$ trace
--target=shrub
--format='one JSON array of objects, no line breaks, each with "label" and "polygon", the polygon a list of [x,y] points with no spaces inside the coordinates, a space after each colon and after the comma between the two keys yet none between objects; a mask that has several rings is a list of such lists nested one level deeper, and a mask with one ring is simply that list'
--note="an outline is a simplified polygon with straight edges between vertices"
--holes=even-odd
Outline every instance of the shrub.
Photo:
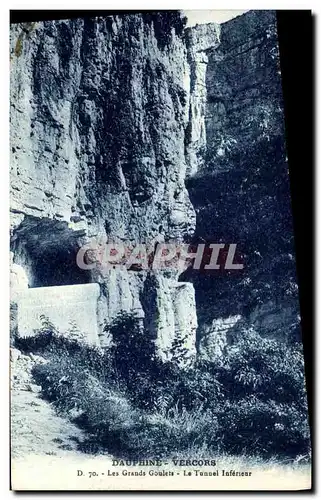
[{"label": "shrub", "polygon": [[261,456],[282,455],[295,456],[301,453],[309,453],[309,430],[306,412],[300,411],[295,403],[290,404],[280,403],[273,400],[263,401],[253,395],[237,401],[226,400],[217,413],[220,430],[220,436],[223,449],[229,453],[238,454],[257,454]]},{"label": "shrub", "polygon": [[217,415],[221,432],[223,446],[228,452],[241,453],[245,447],[247,453],[294,455],[300,453],[307,453],[309,449],[309,440],[308,411],[304,380],[304,359],[300,344],[287,345],[274,339],[261,338],[255,331],[246,331],[236,344],[230,347],[226,356],[220,366],[212,367],[222,390],[224,399],[213,409]]},{"label": "shrub", "polygon": [[122,390],[119,384],[93,374],[92,369],[88,366],[84,368],[82,360],[76,356],[70,356],[67,350],[63,355],[58,356],[54,354],[48,363],[35,366],[33,373],[36,380],[42,387],[43,397],[54,403],[59,413],[67,415],[87,431],[89,438],[82,445],[83,451],[98,452],[107,450],[117,456],[132,458],[164,457],[179,450],[188,449],[191,445],[196,446],[201,445],[205,440],[212,445],[216,444],[217,426],[217,421],[209,411],[205,411],[200,407],[191,411],[174,406],[169,409],[167,407],[149,412],[143,411],[132,404],[126,390]]},{"label": "shrub", "polygon": [[78,342],[86,343],[86,338],[85,334],[81,331],[75,321],[70,321],[70,326],[68,330],[66,332],[64,336],[68,339],[77,341]]},{"label": "shrub", "polygon": [[85,374],[87,370],[92,374],[104,379],[113,377],[113,369],[110,355],[108,351],[103,351],[99,348],[79,341],[79,337],[73,338],[71,334],[69,338],[58,333],[55,327],[46,316],[41,316],[42,326],[33,336],[27,337],[17,337],[14,345],[24,353],[32,352],[49,358],[53,363],[57,363],[57,368],[60,373],[59,362],[63,364],[65,360],[70,363],[73,361],[73,365],[78,367],[82,366]]},{"label": "shrub", "polygon": [[115,366],[118,373],[128,381],[132,380],[138,374],[150,374],[154,368],[157,369],[157,357],[154,343],[149,337],[143,327],[140,319],[135,314],[122,311],[117,316],[110,325],[105,324],[105,332],[109,333],[113,340],[113,354]]},{"label": "shrub", "polygon": [[220,383],[224,386],[225,393],[231,400],[253,395],[265,401],[276,400],[281,403],[294,403],[303,410],[307,411],[304,377],[304,359],[301,344],[298,343],[291,345],[272,339],[263,338],[254,331],[244,331],[239,341],[230,347],[221,365],[216,369],[216,375]]},{"label": "shrub", "polygon": [[309,447],[309,430],[307,420],[307,407],[304,387],[303,354],[297,345],[286,346],[275,340],[261,338],[255,331],[247,331],[234,345],[230,346],[225,357],[218,363],[198,360],[193,367],[182,368],[172,363],[161,363],[156,354],[154,345],[143,330],[138,318],[129,314],[122,314],[107,328],[115,340],[112,349],[105,351],[57,334],[53,326],[44,317],[42,329],[33,337],[17,340],[17,347],[25,352],[29,350],[44,355],[48,360],[47,364],[36,365],[33,372],[37,383],[42,386],[43,396],[53,403],[60,413],[67,415],[86,430],[88,438],[82,445],[83,451],[98,452],[105,450],[116,456],[134,458],[168,457],[179,452],[189,453],[205,449],[213,455],[220,449],[229,454],[242,454],[266,456],[307,454]]}]

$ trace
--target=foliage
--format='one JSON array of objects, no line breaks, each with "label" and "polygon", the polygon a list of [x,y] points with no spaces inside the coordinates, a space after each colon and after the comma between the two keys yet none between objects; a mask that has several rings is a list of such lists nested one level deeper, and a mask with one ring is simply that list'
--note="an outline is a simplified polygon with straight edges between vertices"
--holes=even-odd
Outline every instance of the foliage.
[{"label": "foliage", "polygon": [[295,403],[288,404],[276,402],[275,400],[263,401],[254,394],[243,399],[235,401],[227,400],[217,413],[219,423],[222,448],[230,453],[240,454],[244,451],[258,453],[262,456],[280,455],[295,456],[302,452],[307,454],[309,447],[309,429],[307,421],[307,413],[300,410]]},{"label": "foliage", "polygon": [[171,347],[170,351],[170,355],[172,362],[179,364],[180,363],[184,360],[185,360],[188,355],[188,349],[186,346],[186,342],[188,337],[187,333],[186,335],[177,335],[174,340]]},{"label": "foliage", "polygon": [[216,407],[216,412],[220,428],[223,448],[229,452],[242,452],[243,448],[262,454],[285,454],[294,456],[301,452],[306,453],[309,448],[309,429],[307,417],[308,413],[304,379],[304,359],[300,344],[287,345],[272,339],[263,338],[253,331],[248,331],[235,345],[231,346],[223,363],[215,369],[215,374],[223,389],[224,397]]},{"label": "foliage", "polygon": [[304,378],[304,361],[301,344],[297,343],[290,345],[280,342],[274,339],[262,338],[253,330],[244,331],[239,341],[229,348],[223,364],[217,369],[217,375],[228,390],[228,394],[234,398],[243,397],[253,394],[265,401],[276,398],[280,403],[291,403],[295,401],[306,410],[306,406]]},{"label": "foliage", "polygon": [[129,379],[136,376],[138,372],[144,374],[150,373],[156,361],[156,353],[155,346],[148,337],[139,318],[133,314],[121,311],[110,325],[106,324],[104,330],[110,335],[113,340],[113,355],[116,369],[122,377]]},{"label": "foliage", "polygon": [[[197,212],[196,243],[201,237],[204,242],[221,241],[238,241],[238,254],[242,255],[246,277],[243,271],[231,273],[224,272],[202,273],[189,268],[179,277],[183,281],[193,281],[198,299],[198,319],[205,322],[207,313],[211,318],[240,314],[248,317],[258,306],[270,302],[280,304],[297,310],[298,293],[295,288],[296,274],[294,254],[294,244],[291,218],[289,181],[285,147],[283,138],[277,137],[269,138],[263,137],[256,141],[250,141],[235,150],[227,151],[225,155],[211,168],[206,158],[207,167],[200,173],[187,181],[187,186],[192,203]],[[297,324],[293,336],[297,335]],[[229,299],[233,293],[233,302]],[[214,189],[218,184],[220,189]]]},{"label": "foliage", "polygon": [[44,355],[49,362],[34,366],[35,381],[42,386],[43,396],[54,404],[59,412],[74,420],[87,431],[87,438],[82,445],[82,450],[93,453],[107,451],[121,457],[141,458],[169,457],[176,453],[197,453],[204,449],[208,455],[218,453],[258,455],[262,457],[303,455],[309,452],[309,433],[305,392],[303,355],[298,345],[286,346],[275,340],[263,338],[253,331],[244,331],[243,336],[230,347],[225,358],[215,363],[199,359],[192,367],[181,368],[174,363],[163,363],[157,358],[154,344],[148,338],[138,318],[130,314],[121,314],[106,329],[113,335],[114,347],[105,351],[57,334],[52,324],[44,317],[42,328],[34,338],[16,339],[17,347],[25,352],[32,351]]},{"label": "foliage", "polygon": [[30,352],[41,355],[57,363],[57,369],[60,362],[62,367],[65,359],[67,364],[73,362],[75,366],[79,366],[79,370],[83,370],[85,375],[86,373],[98,374],[103,379],[112,378],[112,370],[109,356],[97,347],[89,345],[77,339],[59,334],[54,326],[46,316],[41,315],[42,327],[38,330],[34,336],[26,337],[16,337],[15,342],[15,347],[26,353]]}]

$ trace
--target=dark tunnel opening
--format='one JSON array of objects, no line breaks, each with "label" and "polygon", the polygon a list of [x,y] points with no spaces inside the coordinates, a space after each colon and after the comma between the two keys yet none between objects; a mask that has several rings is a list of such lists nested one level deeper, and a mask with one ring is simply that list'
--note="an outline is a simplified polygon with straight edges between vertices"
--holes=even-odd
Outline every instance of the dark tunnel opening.
[{"label": "dark tunnel opening", "polygon": [[13,259],[14,263],[23,267],[28,277],[30,288],[43,287],[84,284],[92,282],[90,271],[79,268],[76,259],[79,248],[79,234],[69,228],[67,223],[48,219],[39,219],[27,216],[14,233],[11,242],[11,250],[14,255]]}]

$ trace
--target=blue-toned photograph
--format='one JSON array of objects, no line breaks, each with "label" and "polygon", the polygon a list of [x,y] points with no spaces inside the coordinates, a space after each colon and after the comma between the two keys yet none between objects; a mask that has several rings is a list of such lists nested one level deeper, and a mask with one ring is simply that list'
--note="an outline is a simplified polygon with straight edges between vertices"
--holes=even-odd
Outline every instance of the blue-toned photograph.
[{"label": "blue-toned photograph", "polygon": [[13,490],[302,490],[311,488],[311,447],[291,200],[277,12],[272,10],[226,11],[157,11],[80,11],[56,11],[59,15],[46,19],[44,11],[29,11],[28,20],[13,17],[10,27],[10,351],[11,373],[11,466]]}]

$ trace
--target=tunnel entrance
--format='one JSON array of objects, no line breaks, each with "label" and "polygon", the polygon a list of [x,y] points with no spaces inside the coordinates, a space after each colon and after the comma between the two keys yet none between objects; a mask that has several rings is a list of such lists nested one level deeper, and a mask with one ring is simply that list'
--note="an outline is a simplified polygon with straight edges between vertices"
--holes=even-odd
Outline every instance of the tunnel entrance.
[{"label": "tunnel entrance", "polygon": [[79,268],[76,262],[76,258],[82,234],[74,231],[64,222],[47,219],[39,219],[27,216],[13,234],[11,241],[12,261],[11,276],[13,276],[11,288],[11,300],[17,304],[17,334],[24,337],[32,335],[42,327],[42,318],[46,317],[52,322],[59,334],[66,335],[74,328],[78,333],[79,337],[92,344],[99,345],[99,331],[97,319],[98,301],[100,290],[98,283],[93,283],[90,272]]},{"label": "tunnel entrance", "polygon": [[90,271],[78,268],[76,261],[76,257],[79,247],[79,239],[82,235],[70,228],[66,222],[52,220],[50,219],[38,219],[30,216],[25,218],[13,235],[11,242],[11,250],[13,253],[13,263],[21,266],[27,274],[29,287],[34,288],[67,285],[86,284],[92,282]]}]

